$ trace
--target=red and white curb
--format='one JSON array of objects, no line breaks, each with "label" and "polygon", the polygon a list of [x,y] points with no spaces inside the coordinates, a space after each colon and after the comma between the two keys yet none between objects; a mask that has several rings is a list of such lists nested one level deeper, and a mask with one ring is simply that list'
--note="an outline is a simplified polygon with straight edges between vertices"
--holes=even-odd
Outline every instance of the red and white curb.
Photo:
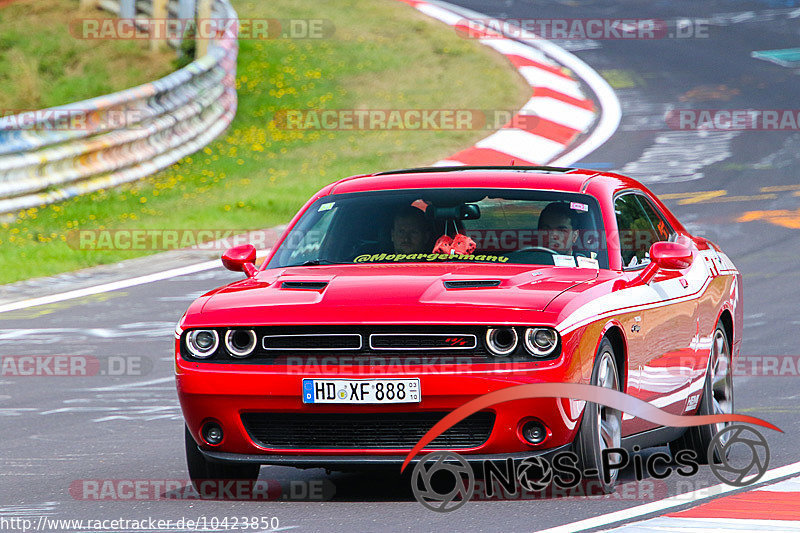
[{"label": "red and white curb", "polygon": [[741,531],[800,532],[800,477],[794,477],[784,481],[752,490],[719,498],[689,509],[634,523],[607,531],[620,532],[670,532]]},{"label": "red and white curb", "polygon": [[[466,165],[510,165],[537,165],[555,162],[559,158],[558,164],[568,164],[564,156],[580,136],[601,125],[606,139],[615,131],[619,121],[619,104],[613,92],[604,80],[575,56],[532,34],[520,30],[519,35],[530,37],[524,41],[509,38],[483,26],[480,21],[489,18],[481,14],[441,2],[413,0],[399,0],[411,5],[421,12],[447,24],[467,38],[475,39],[506,56],[530,85],[533,94],[511,122],[469,148],[436,163],[437,166]],[[584,91],[583,86],[589,87],[602,104],[600,108]],[[593,75],[580,79],[575,75],[576,71],[590,71]],[[573,162],[589,152],[582,150],[571,158]],[[599,146],[595,137],[590,151]],[[573,69],[577,63],[581,68]]]}]

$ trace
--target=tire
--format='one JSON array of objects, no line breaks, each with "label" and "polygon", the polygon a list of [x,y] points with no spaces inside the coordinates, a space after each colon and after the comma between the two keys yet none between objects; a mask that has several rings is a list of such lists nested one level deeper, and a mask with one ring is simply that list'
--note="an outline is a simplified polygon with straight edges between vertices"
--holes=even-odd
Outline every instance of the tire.
[{"label": "tire", "polygon": [[213,462],[206,459],[199,449],[189,429],[185,426],[185,442],[187,465],[190,479],[197,492],[201,494],[199,483],[205,480],[219,481],[224,480],[246,480],[256,482],[261,466],[257,464],[238,464],[226,462]]},{"label": "tire", "polygon": [[[593,493],[598,488],[605,494],[614,492],[619,473],[617,468],[609,472],[610,478],[606,483],[601,453],[604,449],[621,447],[621,429],[622,415],[620,411],[587,401],[575,445],[575,450],[581,463],[580,471],[594,470],[598,473],[594,476],[584,475],[585,487]],[[605,337],[601,342],[596,356],[591,378],[591,384],[621,391],[620,379],[613,348],[609,340]],[[609,458],[616,463],[619,458],[614,454]]]},{"label": "tire", "polygon": [[[734,406],[731,354],[728,338],[724,325],[720,322],[717,326],[714,333],[712,347],[708,362],[706,376],[697,415],[723,414],[732,414]],[[708,449],[714,437],[731,423],[724,423],[690,427],[683,436],[670,443],[670,450],[673,456],[681,450],[691,450],[695,452],[698,464],[708,464]],[[719,456],[718,449],[714,449],[714,463],[721,463],[723,458]],[[720,442],[724,445],[727,439],[723,438]]]}]

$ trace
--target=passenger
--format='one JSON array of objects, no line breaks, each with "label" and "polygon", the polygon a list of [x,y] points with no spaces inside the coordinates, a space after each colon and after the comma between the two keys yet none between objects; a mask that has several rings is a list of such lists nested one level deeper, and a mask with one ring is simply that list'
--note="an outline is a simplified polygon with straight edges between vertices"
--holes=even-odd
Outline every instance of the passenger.
[{"label": "passenger", "polygon": [[391,233],[391,239],[396,253],[410,254],[423,253],[429,253],[432,249],[433,232],[431,224],[423,211],[411,205],[406,205],[398,210],[394,217]]}]

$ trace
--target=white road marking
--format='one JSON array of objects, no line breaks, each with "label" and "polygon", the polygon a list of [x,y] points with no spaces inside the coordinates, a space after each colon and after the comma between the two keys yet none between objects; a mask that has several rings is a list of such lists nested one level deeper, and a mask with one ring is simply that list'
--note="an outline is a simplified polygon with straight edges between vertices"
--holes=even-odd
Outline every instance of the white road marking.
[{"label": "white road marking", "polygon": [[776,484],[757,488],[756,491],[788,492],[796,492],[800,493],[800,477],[796,477],[785,480]]},{"label": "white road marking", "polygon": [[[741,488],[724,484],[714,486],[677,495],[654,502],[629,508],[595,517],[539,531],[536,533],[572,533],[605,526],[619,522],[627,521],[647,515],[656,513],[694,503],[734,491],[741,490]],[[800,473],[800,462],[768,470],[757,484],[759,486],[778,479]]]},{"label": "white road marking", "polygon": [[44,305],[101,293],[110,292],[116,290],[149,283],[216,268],[221,266],[221,260],[213,260],[146,275],[75,290],[0,305],[0,313]]},{"label": "white road marking", "polygon": [[169,382],[175,380],[175,376],[170,376],[168,377],[160,378],[147,381],[144,382],[128,383],[121,384],[104,387],[88,389],[88,390],[97,392],[112,391],[116,391],[140,387],[145,387],[151,385]]},{"label": "white road marking", "polygon": [[798,532],[798,522],[787,520],[736,519],[714,518],[692,518],[670,517],[661,517],[606,531],[610,532],[641,533],[700,533],[734,531],[745,533],[760,531],[773,533],[790,532]]},{"label": "white road marking", "polygon": [[704,175],[700,169],[728,158],[732,155],[732,141],[740,132],[678,131],[672,131],[657,135],[652,146],[647,148],[638,160],[627,163],[619,172],[629,175],[636,175],[640,181],[646,184],[665,182],[679,182],[701,179]]}]

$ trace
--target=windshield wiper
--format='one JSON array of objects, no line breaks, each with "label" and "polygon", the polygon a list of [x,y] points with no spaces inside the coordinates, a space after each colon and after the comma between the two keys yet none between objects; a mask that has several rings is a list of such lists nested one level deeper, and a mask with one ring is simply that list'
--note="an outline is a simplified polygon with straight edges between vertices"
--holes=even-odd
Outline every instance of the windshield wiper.
[{"label": "windshield wiper", "polygon": [[297,265],[289,265],[292,266],[308,266],[327,265],[340,264],[340,263],[324,259],[312,259],[314,260],[309,260]]}]

